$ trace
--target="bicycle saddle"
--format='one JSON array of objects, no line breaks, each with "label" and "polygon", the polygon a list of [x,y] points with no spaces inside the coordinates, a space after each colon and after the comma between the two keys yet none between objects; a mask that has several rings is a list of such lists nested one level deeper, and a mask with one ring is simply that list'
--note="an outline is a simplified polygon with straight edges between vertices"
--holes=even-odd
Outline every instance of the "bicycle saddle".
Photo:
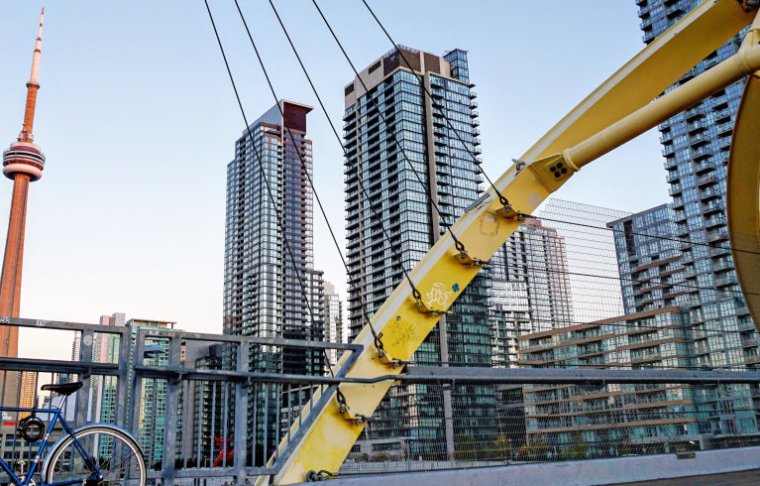
[{"label": "bicycle saddle", "polygon": [[55,392],[61,395],[67,396],[72,394],[81,388],[84,384],[80,381],[75,382],[59,384],[48,384],[41,387],[42,390]]}]

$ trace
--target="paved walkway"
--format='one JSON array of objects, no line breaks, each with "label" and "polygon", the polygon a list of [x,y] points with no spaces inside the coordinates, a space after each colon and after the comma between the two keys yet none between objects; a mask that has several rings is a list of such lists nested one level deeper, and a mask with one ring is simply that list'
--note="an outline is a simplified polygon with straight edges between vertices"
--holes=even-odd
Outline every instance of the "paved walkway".
[{"label": "paved walkway", "polygon": [[629,483],[624,483],[624,486],[651,486],[655,485],[660,486],[755,486],[760,485],[760,469],[740,472],[674,479]]}]

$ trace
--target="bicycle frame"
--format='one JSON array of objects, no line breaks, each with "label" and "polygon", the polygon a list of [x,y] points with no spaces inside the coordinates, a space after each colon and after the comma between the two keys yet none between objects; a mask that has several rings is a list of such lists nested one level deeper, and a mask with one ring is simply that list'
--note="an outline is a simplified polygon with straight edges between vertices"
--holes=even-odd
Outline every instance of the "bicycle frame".
[{"label": "bicycle frame", "polygon": [[[12,483],[18,486],[28,486],[34,474],[37,470],[40,460],[49,443],[49,437],[53,430],[56,423],[60,420],[62,426],[66,434],[72,437],[74,447],[80,455],[89,469],[92,471],[92,475],[98,475],[100,472],[90,455],[86,452],[63,416],[60,408],[45,409],[31,408],[1,407],[0,412],[22,412],[45,413],[52,415],[51,419],[41,443],[40,447],[37,452],[28,471],[25,475],[23,481],[15,474],[10,466],[0,456],[0,467],[10,476]],[[78,479],[47,484],[47,482],[38,486],[63,486],[77,484],[81,484],[86,478],[78,478]]]}]

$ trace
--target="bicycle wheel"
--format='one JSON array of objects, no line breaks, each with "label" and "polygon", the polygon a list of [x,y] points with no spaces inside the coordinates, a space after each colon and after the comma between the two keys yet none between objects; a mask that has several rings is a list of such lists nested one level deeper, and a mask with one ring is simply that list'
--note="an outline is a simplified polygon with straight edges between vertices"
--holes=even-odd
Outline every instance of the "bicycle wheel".
[{"label": "bicycle wheel", "polygon": [[[84,450],[98,467],[102,477],[98,484],[117,486],[145,486],[147,478],[147,471],[140,447],[131,436],[117,429],[107,426],[91,426],[75,431],[75,436]],[[89,467],[74,443],[73,437],[69,436],[51,452],[45,468],[44,482],[48,484],[58,482],[90,479],[94,477],[95,472]]]}]

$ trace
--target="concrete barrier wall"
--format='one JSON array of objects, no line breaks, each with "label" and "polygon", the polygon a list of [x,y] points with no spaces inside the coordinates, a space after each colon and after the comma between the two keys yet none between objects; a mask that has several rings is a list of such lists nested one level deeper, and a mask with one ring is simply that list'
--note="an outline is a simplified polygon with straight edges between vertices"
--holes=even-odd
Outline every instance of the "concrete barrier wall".
[{"label": "concrete barrier wall", "polygon": [[704,451],[680,457],[674,454],[568,462],[521,465],[428,472],[411,473],[336,479],[329,482],[330,486],[387,486],[391,484],[410,484],[416,486],[441,486],[445,485],[474,486],[591,486],[722,473],[754,469],[760,469],[760,446],[734,449]]}]

